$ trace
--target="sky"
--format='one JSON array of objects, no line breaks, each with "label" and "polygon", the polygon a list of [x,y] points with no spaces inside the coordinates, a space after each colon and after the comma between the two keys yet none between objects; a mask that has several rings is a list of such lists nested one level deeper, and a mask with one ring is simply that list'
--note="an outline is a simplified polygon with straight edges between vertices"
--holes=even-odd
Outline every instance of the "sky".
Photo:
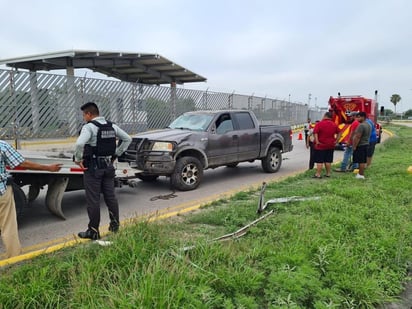
[{"label": "sky", "polygon": [[346,95],[360,95],[372,98],[378,89],[378,101],[381,106],[394,110],[390,98],[392,94],[399,94],[402,99],[395,108],[398,113],[412,108],[412,0],[286,0],[202,0],[75,0],[67,1],[45,0],[0,0],[2,11],[0,23],[0,59],[4,59],[69,50],[90,50],[156,53],[206,78],[208,82],[184,84],[185,88],[250,95],[288,100],[312,106],[326,107],[329,96]]}]

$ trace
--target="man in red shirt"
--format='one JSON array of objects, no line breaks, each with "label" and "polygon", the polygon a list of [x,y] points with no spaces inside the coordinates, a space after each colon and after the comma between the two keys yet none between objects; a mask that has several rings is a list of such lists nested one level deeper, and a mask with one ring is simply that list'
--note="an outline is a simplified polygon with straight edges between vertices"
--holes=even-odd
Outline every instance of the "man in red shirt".
[{"label": "man in red shirt", "polygon": [[322,120],[318,123],[316,125],[313,132],[314,133],[315,141],[314,150],[315,148],[314,157],[314,161],[316,164],[316,173],[312,178],[322,178],[321,173],[324,164],[326,172],[325,177],[330,177],[331,173],[331,165],[333,161],[333,156],[335,147],[339,133],[339,129],[337,125],[332,121],[332,113],[327,111],[324,115]]}]

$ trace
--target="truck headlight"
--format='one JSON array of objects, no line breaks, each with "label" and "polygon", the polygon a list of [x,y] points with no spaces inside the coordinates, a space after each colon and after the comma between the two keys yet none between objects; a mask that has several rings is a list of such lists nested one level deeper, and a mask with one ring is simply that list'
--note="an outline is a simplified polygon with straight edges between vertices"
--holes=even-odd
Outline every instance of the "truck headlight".
[{"label": "truck headlight", "polygon": [[167,151],[169,152],[173,151],[173,144],[169,142],[155,142],[153,145],[152,150],[155,151]]}]

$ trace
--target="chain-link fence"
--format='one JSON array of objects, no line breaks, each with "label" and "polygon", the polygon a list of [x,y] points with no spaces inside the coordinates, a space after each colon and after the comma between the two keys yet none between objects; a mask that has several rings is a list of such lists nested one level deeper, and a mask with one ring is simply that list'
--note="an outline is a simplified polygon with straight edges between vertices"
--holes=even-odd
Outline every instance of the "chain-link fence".
[{"label": "chain-link fence", "polygon": [[83,121],[80,106],[89,101],[93,101],[98,104],[101,115],[114,122],[131,134],[148,130],[166,127],[174,118],[187,111],[199,110],[238,109],[245,109],[253,111],[262,124],[282,124],[297,125],[305,123],[308,116],[312,119],[320,119],[322,112],[315,110],[308,111],[308,106],[304,104],[293,103],[282,100],[235,94],[140,84],[127,82],[41,73],[10,70],[0,70],[0,139],[60,138],[76,136],[79,132]]}]

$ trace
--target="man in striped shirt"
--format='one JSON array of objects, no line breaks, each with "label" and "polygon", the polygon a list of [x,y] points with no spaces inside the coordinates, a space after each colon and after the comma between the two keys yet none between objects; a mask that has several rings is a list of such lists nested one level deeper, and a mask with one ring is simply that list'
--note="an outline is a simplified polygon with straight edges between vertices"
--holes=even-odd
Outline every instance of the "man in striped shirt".
[{"label": "man in striped shirt", "polygon": [[0,229],[1,235],[6,251],[6,259],[20,254],[21,250],[21,246],[18,235],[17,223],[14,197],[12,188],[10,185],[11,179],[9,174],[6,169],[6,166],[13,168],[20,166],[20,167],[32,170],[41,170],[53,172],[59,171],[61,167],[61,164],[56,164],[46,165],[40,164],[27,160],[17,151],[6,142],[1,140],[0,141]]}]

